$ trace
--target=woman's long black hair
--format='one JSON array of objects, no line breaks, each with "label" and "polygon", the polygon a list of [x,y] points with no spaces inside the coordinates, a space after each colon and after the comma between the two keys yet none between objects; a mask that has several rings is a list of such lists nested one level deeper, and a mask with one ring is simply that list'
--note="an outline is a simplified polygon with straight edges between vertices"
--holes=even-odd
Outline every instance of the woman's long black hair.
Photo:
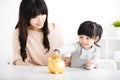
[{"label": "woman's long black hair", "polygon": [[77,34],[80,35],[85,35],[91,37],[89,38],[93,38],[99,36],[99,40],[96,42],[95,43],[98,47],[99,45],[97,43],[101,38],[103,31],[102,26],[100,25],[95,22],[90,21],[86,21],[84,22],[81,24],[80,24]]},{"label": "woman's long black hair", "polygon": [[19,35],[20,49],[20,53],[22,57],[23,62],[27,57],[26,50],[27,39],[28,33],[27,29],[30,25],[30,23],[29,23],[31,18],[34,18],[36,16],[42,14],[40,15],[44,14],[46,15],[46,19],[44,25],[42,29],[43,33],[43,43],[45,50],[46,48],[48,52],[50,48],[49,43],[49,41],[47,35],[49,34],[48,23],[48,9],[46,4],[44,0],[22,0],[21,5],[20,3],[19,14],[19,19],[17,24],[15,28],[16,30],[18,27],[19,31]]}]

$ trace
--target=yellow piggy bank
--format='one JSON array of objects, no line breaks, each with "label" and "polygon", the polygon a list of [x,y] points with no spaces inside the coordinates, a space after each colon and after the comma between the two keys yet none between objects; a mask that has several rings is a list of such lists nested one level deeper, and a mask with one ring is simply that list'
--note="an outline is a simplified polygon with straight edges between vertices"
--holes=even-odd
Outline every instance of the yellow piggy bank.
[{"label": "yellow piggy bank", "polygon": [[48,68],[50,73],[58,74],[59,73],[63,73],[64,72],[65,64],[63,60],[61,58],[60,60],[58,56],[60,55],[56,55],[54,56],[52,57],[54,58],[48,58]]}]

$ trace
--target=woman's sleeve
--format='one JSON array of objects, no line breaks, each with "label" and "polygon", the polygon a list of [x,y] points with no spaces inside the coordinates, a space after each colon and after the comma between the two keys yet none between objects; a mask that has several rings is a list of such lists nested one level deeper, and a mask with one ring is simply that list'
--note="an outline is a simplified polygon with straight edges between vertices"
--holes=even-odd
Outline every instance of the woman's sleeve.
[{"label": "woman's sleeve", "polygon": [[49,40],[52,52],[54,49],[55,49],[60,47],[64,45],[64,38],[61,30],[58,25],[53,23],[54,27],[54,29],[50,31]]},{"label": "woman's sleeve", "polygon": [[27,58],[24,63],[20,54],[20,48],[18,34],[18,29],[16,29],[13,34],[13,65],[31,65],[33,64],[29,63],[29,59]]}]

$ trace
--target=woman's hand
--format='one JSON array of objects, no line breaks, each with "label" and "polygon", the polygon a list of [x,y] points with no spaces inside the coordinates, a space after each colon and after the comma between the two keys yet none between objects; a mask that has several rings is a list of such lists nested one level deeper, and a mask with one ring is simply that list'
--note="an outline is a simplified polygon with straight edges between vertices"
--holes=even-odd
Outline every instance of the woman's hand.
[{"label": "woman's hand", "polygon": [[[71,60],[70,55],[66,55],[65,54],[61,55],[62,60],[63,60],[66,66],[70,66],[71,62]],[[60,53],[60,51],[56,49],[55,49],[52,54],[52,58],[55,59],[59,57]]]},{"label": "woman's hand", "polygon": [[56,59],[57,58],[58,58],[60,54],[59,50],[57,50],[55,49],[52,54],[52,58]]}]

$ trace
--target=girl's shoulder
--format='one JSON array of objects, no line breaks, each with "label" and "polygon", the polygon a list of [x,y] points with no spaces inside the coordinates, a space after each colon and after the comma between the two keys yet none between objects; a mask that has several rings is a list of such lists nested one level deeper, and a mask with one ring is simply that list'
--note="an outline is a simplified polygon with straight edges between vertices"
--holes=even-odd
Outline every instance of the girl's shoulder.
[{"label": "girl's shoulder", "polygon": [[96,45],[93,45],[93,47],[95,51],[100,52],[101,48]]},{"label": "girl's shoulder", "polygon": [[100,47],[94,44],[93,47],[97,49],[100,49]]},{"label": "girl's shoulder", "polygon": [[77,42],[71,42],[73,43],[69,44],[70,47],[70,45],[76,47],[77,48],[81,48],[81,46],[79,42],[80,41],[75,41]]}]

